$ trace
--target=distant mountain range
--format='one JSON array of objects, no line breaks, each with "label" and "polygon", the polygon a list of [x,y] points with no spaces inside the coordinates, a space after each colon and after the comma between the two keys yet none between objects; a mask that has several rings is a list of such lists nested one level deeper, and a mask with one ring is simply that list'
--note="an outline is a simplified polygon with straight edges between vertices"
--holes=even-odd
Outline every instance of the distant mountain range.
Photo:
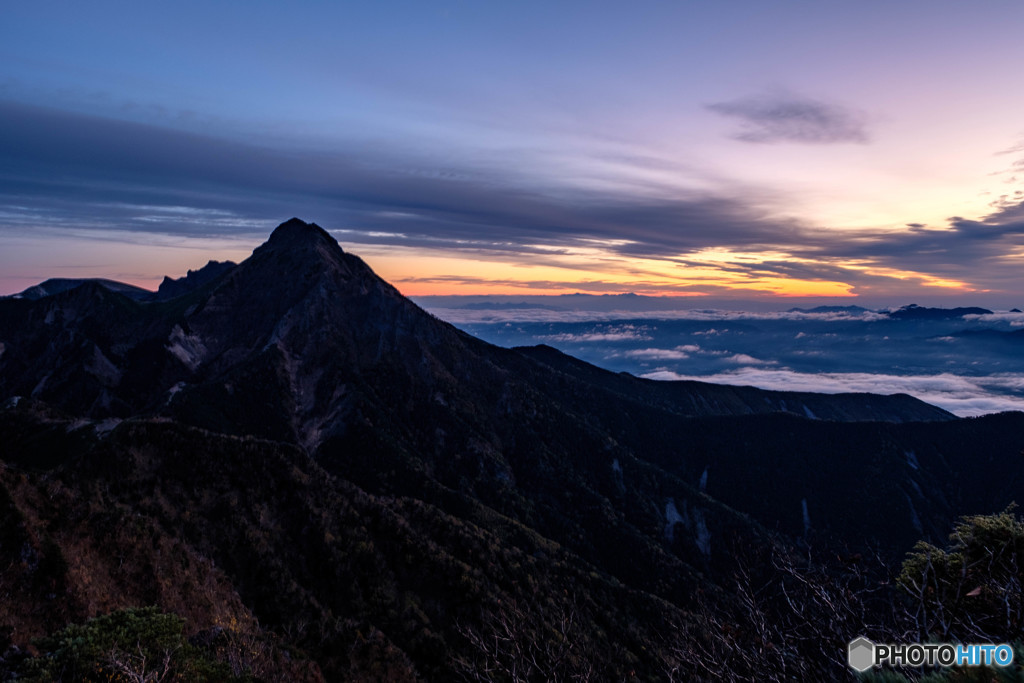
[{"label": "distant mountain range", "polygon": [[220,262],[211,260],[204,267],[194,271],[190,269],[185,277],[173,279],[166,275],[156,292],[116,281],[99,278],[71,279],[53,278],[33,286],[13,296],[12,298],[35,300],[72,290],[87,284],[98,285],[106,289],[123,295],[135,301],[163,301],[183,295],[213,280],[236,265],[230,261]]},{"label": "distant mountain range", "polygon": [[978,307],[957,307],[952,309],[923,307],[912,304],[887,313],[890,318],[902,320],[938,320],[964,317],[970,315],[981,315],[992,314],[993,311]]},{"label": "distant mountain range", "polygon": [[850,313],[857,314],[867,312],[870,310],[861,306],[849,305],[845,306],[829,305],[823,305],[810,308],[801,308],[797,307],[789,309],[789,312],[816,313]]},{"label": "distant mountain range", "polygon": [[98,278],[84,279],[75,279],[53,278],[31,287],[13,296],[13,298],[35,300],[50,296],[74,289],[87,284],[97,285],[135,300],[147,300],[153,297],[154,293],[139,287],[111,280]]},{"label": "distant mountain range", "polygon": [[[215,279],[220,275],[234,268],[236,264],[230,261],[220,262],[212,260],[198,270],[189,270],[186,276],[174,280],[166,275],[156,292],[112,280],[99,278],[77,279],[50,279],[11,296],[18,299],[38,299],[72,289],[88,283],[94,283],[138,301],[163,301],[183,295]],[[631,293],[597,295],[577,293],[545,298],[562,305],[546,304],[527,301],[503,301],[487,299],[458,303],[461,297],[425,297],[450,301],[451,308],[467,310],[527,310],[532,309],[556,311],[569,309],[581,301],[591,304],[599,303],[601,309],[630,304],[636,301],[642,301],[661,310],[675,310],[683,308],[678,299],[645,296]],[[792,307],[787,312],[818,314],[823,313],[840,313],[855,314],[878,312],[896,320],[947,320],[972,315],[994,314],[992,310],[979,307],[926,307],[911,304],[895,309],[883,309],[878,311],[855,305],[824,305],[808,308]]]},{"label": "distant mountain range", "polygon": [[[742,679],[777,665],[744,622],[745,594],[736,577],[763,584],[768,613],[783,615],[781,565],[813,553],[845,562],[870,548],[895,561],[920,538],[943,539],[959,513],[994,512],[1023,497],[1024,413],[965,420],[905,395],[793,393],[691,382],[658,382],[605,371],[545,346],[502,348],[485,343],[422,311],[317,226],[292,218],[240,264],[214,262],[149,294],[110,281],[49,282],[0,301],[0,583],[6,592],[0,627],[18,647],[67,623],[130,604],[154,604],[183,615],[193,631],[223,625],[288,651],[287,675],[295,679],[466,680],[518,664],[532,681],[591,674],[595,679],[707,679],[715,662],[692,654],[721,645],[709,619],[736,624],[732,647],[751,654],[726,665],[727,678]],[[844,663],[793,643],[805,675],[822,679],[845,675]],[[822,633],[842,648],[846,633]]]},{"label": "distant mountain range", "polygon": [[[541,308],[556,311],[571,312],[616,313],[620,318],[631,311],[638,317],[646,317],[662,312],[703,311],[727,311],[765,313],[778,310],[771,302],[754,300],[744,301],[698,297],[640,295],[635,293],[605,294],[574,293],[557,295],[429,295],[414,297],[417,303],[430,310],[465,310],[492,311],[524,310]],[[848,305],[793,306],[785,310],[790,313],[823,314],[834,313],[855,316],[868,313],[883,315],[896,320],[948,320],[970,315],[993,314],[992,310],[976,306],[932,307],[909,304],[901,307]]]}]

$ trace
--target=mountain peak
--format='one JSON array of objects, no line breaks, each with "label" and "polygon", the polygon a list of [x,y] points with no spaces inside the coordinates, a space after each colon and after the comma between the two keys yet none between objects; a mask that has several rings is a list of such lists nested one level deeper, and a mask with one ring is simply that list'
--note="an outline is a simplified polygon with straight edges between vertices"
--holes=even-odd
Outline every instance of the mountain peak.
[{"label": "mountain peak", "polygon": [[335,239],[326,231],[314,223],[307,223],[298,218],[292,218],[277,227],[271,234],[267,244],[272,246],[288,248],[321,243],[325,241],[334,247],[340,249]]}]

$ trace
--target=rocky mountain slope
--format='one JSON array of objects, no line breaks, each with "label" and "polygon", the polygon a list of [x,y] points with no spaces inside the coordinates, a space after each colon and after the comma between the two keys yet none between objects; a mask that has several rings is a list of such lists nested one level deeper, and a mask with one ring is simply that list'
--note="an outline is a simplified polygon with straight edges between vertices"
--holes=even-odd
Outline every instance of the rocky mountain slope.
[{"label": "rocky mountain slope", "polygon": [[[736,576],[776,586],[779,563],[810,548],[833,556],[869,547],[896,559],[920,537],[941,538],[959,513],[996,511],[1020,496],[1024,417],[1018,413],[965,421],[907,396],[797,394],[689,382],[662,383],[606,372],[545,347],[505,349],[486,344],[423,312],[316,226],[294,219],[281,225],[251,257],[164,300],[136,301],[94,281],[38,299],[0,299],[0,428],[4,527],[1,624],[21,648],[34,636],[121,605],[155,603],[184,615],[194,629],[226,623],[273,648],[292,648],[310,676],[463,679],[521,658],[541,663],[532,678],[570,677],[589,668],[595,679],[705,677],[712,663],[697,656],[722,644],[701,641],[710,619],[743,623],[744,596]],[[806,653],[806,667],[842,673],[841,662]],[[737,625],[736,648],[754,647],[759,635]],[[780,602],[774,619],[793,618]]]}]

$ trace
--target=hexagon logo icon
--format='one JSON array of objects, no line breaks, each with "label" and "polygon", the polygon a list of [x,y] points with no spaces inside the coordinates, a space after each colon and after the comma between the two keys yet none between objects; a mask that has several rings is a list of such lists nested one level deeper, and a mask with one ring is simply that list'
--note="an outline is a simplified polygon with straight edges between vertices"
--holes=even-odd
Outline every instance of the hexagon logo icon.
[{"label": "hexagon logo icon", "polygon": [[858,672],[863,672],[871,668],[875,663],[875,646],[873,642],[862,636],[850,642],[848,648],[848,663],[851,668]]}]

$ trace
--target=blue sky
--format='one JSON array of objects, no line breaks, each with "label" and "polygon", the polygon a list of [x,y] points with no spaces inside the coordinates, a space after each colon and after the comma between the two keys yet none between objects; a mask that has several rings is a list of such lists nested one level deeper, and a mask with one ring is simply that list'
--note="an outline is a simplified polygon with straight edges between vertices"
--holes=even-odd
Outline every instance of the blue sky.
[{"label": "blue sky", "polygon": [[872,304],[969,301],[993,307],[1019,305],[1024,244],[1024,96],[1015,85],[1024,56],[1024,5],[1014,2],[735,3],[660,2],[236,3],[7,3],[0,26],[0,293],[14,292],[47,277],[108,276],[148,286],[213,258],[243,258],[275,225],[295,214],[324,226],[407,294],[624,292],[740,300],[800,296]]}]

